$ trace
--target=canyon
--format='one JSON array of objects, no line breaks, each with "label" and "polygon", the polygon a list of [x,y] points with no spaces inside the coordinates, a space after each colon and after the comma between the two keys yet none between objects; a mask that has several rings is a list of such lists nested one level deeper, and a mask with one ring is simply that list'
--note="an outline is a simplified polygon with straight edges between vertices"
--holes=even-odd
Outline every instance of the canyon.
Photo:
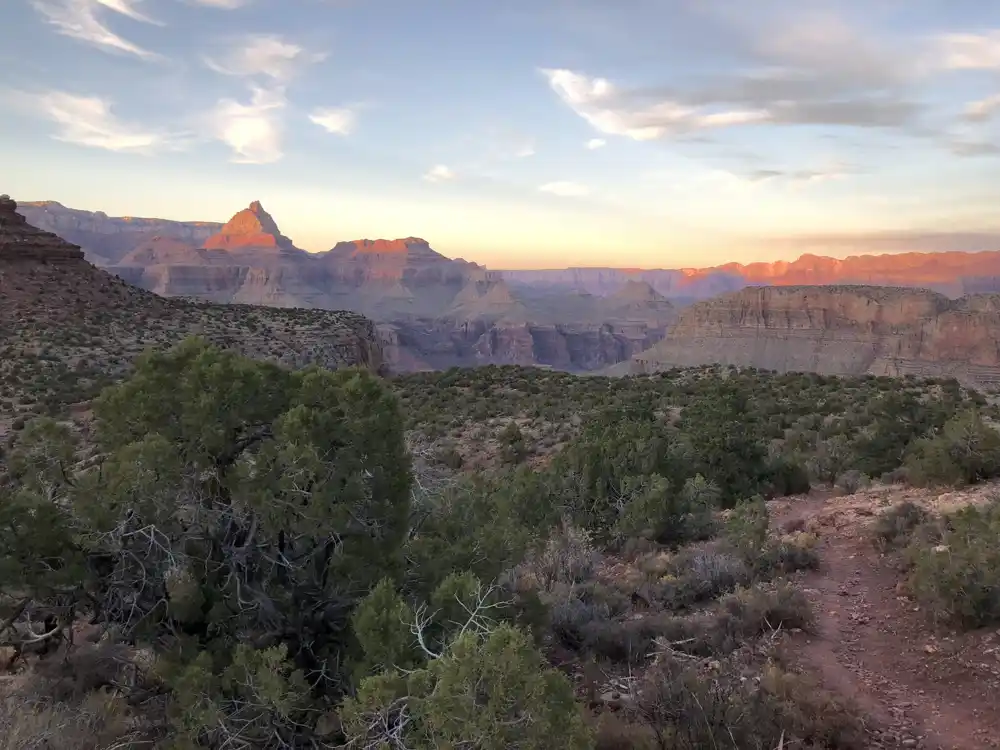
[{"label": "canyon", "polygon": [[[676,318],[675,306],[645,283],[624,285],[613,295],[511,289],[502,276],[475,263],[447,258],[416,237],[338,242],[327,252],[309,253],[296,247],[257,200],[222,225],[205,222],[160,222],[154,219],[115,219],[68,209],[52,202],[23,204],[23,214],[49,231],[80,237],[89,259],[127,282],[166,297],[181,297],[217,303],[265,305],[274,307],[355,311],[379,323],[389,367],[404,370],[495,364],[544,365],[571,371],[596,370],[625,360],[659,341]],[[126,252],[129,236],[136,241]],[[100,241],[104,230],[109,242]]]},{"label": "canyon", "polygon": [[843,285],[839,286],[797,286],[750,288],[691,305],[682,311],[679,320],[665,338],[618,369],[619,373],[651,372],[680,367],[715,363],[780,371],[802,371],[833,375],[865,375],[953,377],[970,386],[1000,386],[1000,294],[975,294],[953,299],[932,290],[896,287]]},{"label": "canyon", "polygon": [[256,200],[224,224],[110,217],[46,202],[22,205],[21,212],[48,231],[79,239],[87,258],[128,283],[162,295],[216,303],[321,310],[349,310],[375,321],[385,362],[390,370],[405,371],[491,364],[541,365],[568,371],[625,374],[712,363],[837,374],[949,375],[971,384],[1000,384],[1000,295],[1000,252],[940,252],[851,256],[842,260],[806,254],[794,261],[724,265],[700,269],[571,268],[548,271],[495,271],[469,261],[445,257],[420,238],[340,241],[325,252],[311,253],[297,248]]}]

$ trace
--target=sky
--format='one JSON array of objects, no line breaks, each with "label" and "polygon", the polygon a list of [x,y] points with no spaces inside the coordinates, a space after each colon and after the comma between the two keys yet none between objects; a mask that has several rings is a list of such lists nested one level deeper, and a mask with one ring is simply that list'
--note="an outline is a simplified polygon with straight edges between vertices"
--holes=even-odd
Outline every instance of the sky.
[{"label": "sky", "polygon": [[318,252],[349,239],[421,236],[440,252],[498,268],[593,266],[664,268],[792,259],[807,251],[839,256],[863,252],[1000,249],[1000,4],[995,0],[282,0],[3,0],[3,40],[0,50],[0,190],[19,200],[49,200],[106,214],[221,221],[258,199],[299,247]]}]

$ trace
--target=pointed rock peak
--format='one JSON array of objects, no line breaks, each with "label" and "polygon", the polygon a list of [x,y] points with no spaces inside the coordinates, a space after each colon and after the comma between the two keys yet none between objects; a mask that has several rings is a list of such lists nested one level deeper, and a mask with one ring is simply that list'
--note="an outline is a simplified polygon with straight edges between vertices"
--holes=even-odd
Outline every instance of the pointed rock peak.
[{"label": "pointed rock peak", "polygon": [[220,231],[205,242],[204,247],[208,249],[232,250],[242,248],[270,248],[292,250],[294,246],[290,239],[282,235],[274,219],[263,207],[259,201],[253,201],[248,208],[238,212],[224,225]]},{"label": "pointed rock peak", "polygon": [[612,295],[614,299],[619,300],[642,302],[664,301],[667,299],[655,290],[648,282],[630,279],[617,291]]},{"label": "pointed rock peak", "polygon": [[17,212],[17,203],[5,194],[0,196],[0,261],[43,262],[62,262],[83,261],[84,257],[82,250],[77,246],[67,242],[56,235],[37,228],[27,223],[26,219]]}]

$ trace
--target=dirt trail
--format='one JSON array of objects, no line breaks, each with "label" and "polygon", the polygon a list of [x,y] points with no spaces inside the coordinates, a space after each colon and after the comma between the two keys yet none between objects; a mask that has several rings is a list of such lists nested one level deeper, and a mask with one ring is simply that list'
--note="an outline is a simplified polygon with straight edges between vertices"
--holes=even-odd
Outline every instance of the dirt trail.
[{"label": "dirt trail", "polygon": [[[872,748],[923,748],[927,750],[992,750],[1000,746],[1000,630],[961,634],[944,633],[932,627],[926,614],[898,586],[902,576],[890,558],[879,554],[870,542],[866,529],[877,509],[901,498],[885,494],[862,494],[838,498],[823,494],[771,505],[775,524],[783,528],[802,526],[820,535],[821,570],[804,575],[800,582],[815,604],[819,632],[814,636],[798,636],[790,643],[794,660],[803,668],[816,673],[827,687],[854,700],[872,719]],[[934,508],[937,495],[907,498]]]}]

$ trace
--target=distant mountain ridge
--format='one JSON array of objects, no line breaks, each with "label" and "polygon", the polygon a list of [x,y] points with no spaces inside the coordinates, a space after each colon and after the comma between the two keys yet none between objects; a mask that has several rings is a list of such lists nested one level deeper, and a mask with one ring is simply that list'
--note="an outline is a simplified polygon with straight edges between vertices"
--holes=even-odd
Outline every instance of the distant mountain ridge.
[{"label": "distant mountain ridge", "polygon": [[[540,291],[585,293],[602,297],[612,295],[631,281],[644,282],[666,298],[685,303],[737,291],[748,286],[782,286],[844,284],[884,285],[928,288],[953,298],[969,294],[1000,291],[1000,251],[965,252],[949,251],[867,255],[855,255],[840,259],[807,253],[792,261],[732,263],[706,268],[647,269],[604,267],[573,267],[562,269],[489,271],[509,283],[514,294],[527,286]],[[198,248],[236,250],[234,236],[258,249],[295,247],[280,231],[270,214],[261,218],[259,201],[240,212],[228,223],[197,221],[183,222],[153,218],[111,217],[104,213],[68,208],[55,201],[19,203],[19,211],[33,224],[81,246],[89,259],[101,266],[116,265],[142,243],[168,237]],[[336,258],[335,266],[361,256],[375,256],[378,260],[365,260],[345,271],[374,278],[400,276],[408,257],[419,258],[420,263],[447,258],[433,250],[426,240],[412,237],[393,240],[358,240],[335,243],[329,252],[306,255]],[[457,258],[452,262],[487,271],[484,267]],[[216,256],[200,256],[199,264]]]},{"label": "distant mountain ridge", "polygon": [[[541,364],[573,371],[628,371],[719,361],[777,369],[802,369],[823,372],[957,372],[965,379],[992,378],[1000,369],[988,355],[998,345],[995,299],[980,294],[1000,291],[1000,252],[953,252],[860,256],[838,259],[806,254],[794,261],[724,265],[701,269],[656,269],[574,268],[545,271],[492,271],[474,262],[448,258],[417,237],[340,241],[323,253],[308,253],[296,247],[257,200],[223,224],[118,218],[67,209],[56,203],[28,204],[26,212],[36,211],[43,227],[62,226],[67,234],[86,233],[86,256],[127,281],[162,295],[216,302],[355,311],[378,322],[389,366],[398,369],[440,368],[494,363]],[[921,319],[897,322],[910,333],[889,335],[883,327],[898,305]],[[931,315],[916,301],[933,294],[935,314]],[[966,298],[956,306],[939,300]],[[885,286],[897,290],[887,296],[879,290]],[[968,368],[956,363],[969,356]],[[952,342],[946,331],[957,331]]]},{"label": "distant mountain ridge", "polygon": [[475,263],[444,256],[419,237],[336,242],[328,252],[309,253],[296,247],[258,200],[222,224],[171,222],[110,218],[102,214],[75,211],[54,203],[26,204],[26,212],[45,227],[61,227],[68,234],[85,232],[87,257],[128,282],[162,295],[214,302],[354,311],[381,323],[390,367],[401,369],[494,363],[543,364],[570,370],[596,370],[630,357],[660,340],[677,315],[672,305],[649,288],[633,299],[610,299],[562,292],[535,294],[510,289],[501,276]]},{"label": "distant mountain ridge", "polygon": [[645,282],[667,298],[690,300],[704,299],[754,286],[847,285],[883,285],[926,288],[954,298],[968,294],[1000,291],[1000,251],[943,251],[849,256],[841,259],[807,253],[792,261],[729,263],[714,267],[667,269],[573,268],[544,270],[506,270],[497,272],[512,284],[580,291],[601,295],[611,294],[623,285],[633,281]]}]

